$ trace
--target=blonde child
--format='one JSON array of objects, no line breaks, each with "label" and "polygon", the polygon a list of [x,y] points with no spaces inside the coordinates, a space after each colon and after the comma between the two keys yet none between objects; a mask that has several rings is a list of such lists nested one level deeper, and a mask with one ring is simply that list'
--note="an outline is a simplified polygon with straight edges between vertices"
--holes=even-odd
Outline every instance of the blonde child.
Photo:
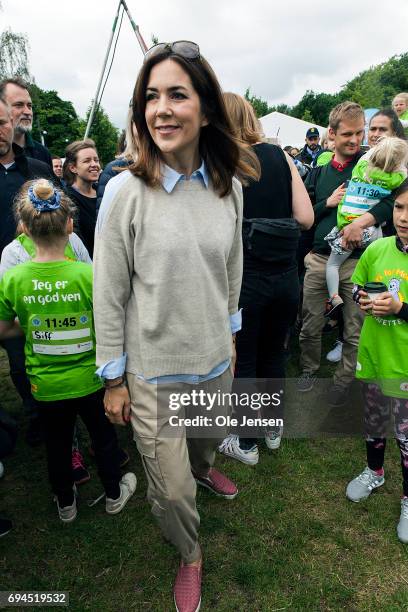
[{"label": "blonde child", "polygon": [[405,135],[408,136],[408,93],[402,92],[395,96],[392,103],[392,107],[395,112],[398,116],[399,120],[404,128]]},{"label": "blonde child", "polygon": [[136,489],[136,476],[130,472],[120,479],[117,441],[114,429],[104,414],[102,385],[95,373],[95,347],[92,306],[92,265],[66,258],[66,247],[73,228],[74,207],[70,199],[45,179],[27,182],[17,197],[15,207],[24,232],[35,244],[35,255],[33,259],[12,268],[5,273],[0,282],[0,339],[14,332],[16,316],[26,337],[25,352],[27,374],[44,425],[49,478],[57,504],[59,517],[64,522],[72,522],[77,516],[77,505],[71,465],[71,450],[74,427],[77,415],[81,416],[92,439],[98,470],[106,495],[106,510],[110,515],[121,511]]},{"label": "blonde child", "polygon": [[[337,217],[337,224],[325,238],[331,246],[331,254],[327,263],[326,272],[326,278],[329,295],[329,309],[325,316],[332,317],[337,317],[338,311],[343,305],[343,299],[338,295],[339,287],[339,267],[351,256],[352,250],[346,250],[342,245],[342,230],[355,219],[367,212],[381,200],[390,195],[392,191],[398,188],[407,176],[408,144],[402,139],[395,137],[387,137],[383,139],[357,162],[343,198],[338,206]],[[366,246],[383,235],[380,227],[372,226],[362,231],[362,248]]]}]

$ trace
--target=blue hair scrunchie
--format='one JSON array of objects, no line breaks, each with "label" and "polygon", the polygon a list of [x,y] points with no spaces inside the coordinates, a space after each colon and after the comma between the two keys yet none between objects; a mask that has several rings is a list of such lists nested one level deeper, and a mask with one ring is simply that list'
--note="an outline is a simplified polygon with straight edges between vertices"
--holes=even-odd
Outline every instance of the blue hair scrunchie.
[{"label": "blue hair scrunchie", "polygon": [[45,200],[37,197],[32,186],[28,190],[28,195],[31,202],[33,206],[37,211],[41,212],[55,210],[60,208],[61,194],[54,189],[53,195],[49,198]]}]

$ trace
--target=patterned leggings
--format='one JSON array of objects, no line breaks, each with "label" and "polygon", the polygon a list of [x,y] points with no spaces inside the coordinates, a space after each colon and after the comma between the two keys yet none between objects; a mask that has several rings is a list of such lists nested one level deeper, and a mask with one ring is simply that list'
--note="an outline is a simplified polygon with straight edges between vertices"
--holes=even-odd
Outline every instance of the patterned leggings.
[{"label": "patterned leggings", "polygon": [[367,460],[368,467],[373,470],[378,470],[383,468],[386,443],[386,432],[392,414],[394,417],[394,428],[396,441],[400,451],[404,495],[408,497],[408,400],[400,398],[388,397],[383,395],[379,386],[375,384],[368,383],[363,383],[364,409],[364,419],[366,438]]}]

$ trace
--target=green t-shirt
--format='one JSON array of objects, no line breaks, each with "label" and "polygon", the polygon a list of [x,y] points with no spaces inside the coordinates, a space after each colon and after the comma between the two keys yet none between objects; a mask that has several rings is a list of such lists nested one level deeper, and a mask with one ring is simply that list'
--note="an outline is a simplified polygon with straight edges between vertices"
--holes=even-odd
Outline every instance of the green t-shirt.
[{"label": "green t-shirt", "polygon": [[387,173],[375,168],[367,172],[368,166],[368,161],[364,155],[357,163],[353,170],[351,179],[348,185],[344,196],[337,209],[337,227],[341,229],[352,222],[356,218],[367,212],[381,200],[389,196],[393,190],[400,186],[407,176],[406,172],[402,172]]},{"label": "green t-shirt", "polygon": [[80,262],[62,261],[40,263],[29,261],[14,267],[6,272],[0,282],[0,320],[12,320],[17,316],[26,336],[25,353],[27,372],[34,397],[42,401],[51,401],[86,396],[101,388],[101,383],[95,372],[95,339],[92,306],[92,265]]},{"label": "green t-shirt", "polygon": [[[399,118],[400,121],[408,121],[408,110],[404,111]],[[407,138],[408,136],[408,126],[404,127],[404,131]]]},{"label": "green t-shirt", "polygon": [[[365,318],[359,342],[356,373],[356,377],[363,380],[376,382],[381,388],[384,395],[393,397],[408,398],[408,323],[402,319],[392,315],[381,317],[375,317],[369,313]],[[352,282],[362,286],[368,282],[382,282],[386,284],[389,292],[393,294],[394,298],[406,303],[408,302],[408,255],[397,248],[395,236],[377,240],[369,245],[361,257],[352,276]]]},{"label": "green t-shirt", "polygon": [[[36,254],[35,244],[32,239],[28,236],[23,233],[17,236],[16,240],[21,244],[28,254],[30,258],[34,258]],[[69,241],[68,241],[65,248],[64,252],[65,258],[74,261],[78,260],[77,259],[76,255]]]},{"label": "green t-shirt", "polygon": [[321,153],[318,157],[316,162],[316,166],[322,166],[326,165],[331,162],[332,159],[334,155],[333,151],[326,150]]}]

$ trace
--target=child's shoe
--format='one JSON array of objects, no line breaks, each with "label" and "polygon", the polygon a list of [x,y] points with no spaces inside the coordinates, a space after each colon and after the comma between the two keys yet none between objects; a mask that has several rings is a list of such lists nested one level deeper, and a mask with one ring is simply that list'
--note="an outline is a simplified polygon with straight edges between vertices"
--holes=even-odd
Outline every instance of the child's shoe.
[{"label": "child's shoe", "polygon": [[134,493],[136,489],[137,483],[136,477],[134,473],[128,472],[122,478],[119,484],[120,490],[120,496],[116,499],[106,498],[106,512],[109,514],[116,514],[120,512],[124,507],[130,498]]},{"label": "child's shoe", "polygon": [[401,510],[400,519],[397,528],[397,534],[400,541],[404,543],[408,543],[408,497],[403,497],[401,500]]},{"label": "child's shoe", "polygon": [[256,444],[256,440],[254,440],[254,444],[252,448],[248,449],[242,449],[240,446],[239,436],[230,433],[221,443],[218,448],[219,452],[225,455],[248,465],[256,465],[259,460],[259,452]]},{"label": "child's shoe", "polygon": [[279,449],[281,442],[283,432],[283,428],[278,426],[271,430],[265,431],[265,441],[266,445],[269,450],[275,450]]},{"label": "child's shoe", "polygon": [[383,473],[382,475],[377,474],[377,472],[372,470],[367,466],[360,475],[359,475],[351,481],[349,483],[346,490],[346,495],[348,499],[354,502],[359,502],[369,497],[373,490],[383,485],[385,481]]},{"label": "child's shoe", "polygon": [[56,501],[60,520],[65,523],[69,523],[74,521],[77,515],[76,491],[75,485],[73,489],[74,499],[72,505],[61,507],[57,496],[54,497],[54,501]]}]

